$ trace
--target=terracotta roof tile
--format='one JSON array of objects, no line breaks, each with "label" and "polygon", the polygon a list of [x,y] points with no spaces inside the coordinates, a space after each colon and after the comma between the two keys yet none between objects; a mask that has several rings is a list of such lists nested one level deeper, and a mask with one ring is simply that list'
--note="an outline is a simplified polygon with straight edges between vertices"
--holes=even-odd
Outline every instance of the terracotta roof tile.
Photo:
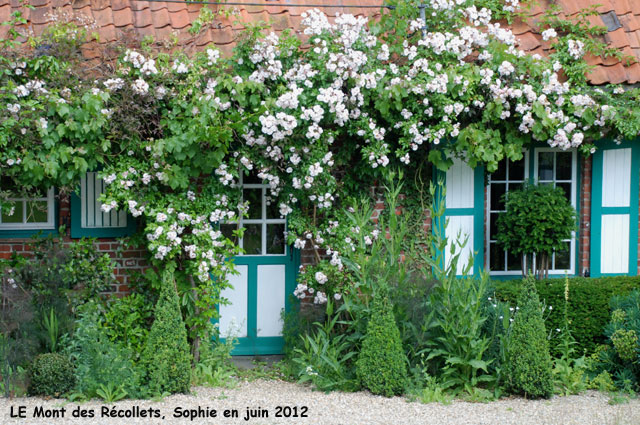
[{"label": "terracotta roof tile", "polygon": [[517,37],[519,49],[520,48],[525,51],[529,51],[533,50],[541,45],[541,43],[537,36],[531,32],[527,32],[522,34]]},{"label": "terracotta roof tile", "polygon": [[108,25],[114,25],[114,17],[111,8],[105,8],[101,10],[92,10],[92,14],[95,20],[96,24],[100,27],[104,27]]},{"label": "terracotta roof tile", "polygon": [[626,68],[627,73],[628,77],[628,81],[626,81],[630,84],[635,84],[640,82],[640,64],[636,63]]},{"label": "terracotta roof tile", "polygon": [[111,24],[109,25],[103,26],[100,30],[100,42],[102,43],[115,41],[118,37],[117,38],[117,33],[115,25]]},{"label": "terracotta roof tile", "polygon": [[132,3],[136,3],[135,1],[127,0],[112,0],[111,3],[112,8],[114,11],[121,10],[127,8],[133,8]]},{"label": "terracotta roof tile", "polygon": [[604,36],[606,41],[612,45],[612,47],[620,48],[631,45],[626,33],[622,27],[616,30],[609,32]]},{"label": "terracotta roof tile", "polygon": [[131,9],[127,7],[119,10],[113,10],[114,23],[116,27],[122,27],[126,26],[133,25],[133,15]]},{"label": "terracotta roof tile", "polygon": [[169,13],[171,24],[174,29],[181,29],[186,27],[190,25],[191,21],[190,22],[189,14],[185,8],[180,10]]},{"label": "terracotta roof tile", "polygon": [[132,0],[128,2],[130,6],[131,6],[132,10],[137,11],[146,9],[150,9],[150,5],[148,1],[144,1]]},{"label": "terracotta roof tile", "polygon": [[[85,14],[95,19],[102,42],[123,36],[122,31],[129,32],[140,37],[149,35],[160,41],[177,35],[180,45],[190,49],[202,48],[208,45],[215,45],[225,53],[229,54],[245,23],[270,22],[277,34],[289,28],[299,31],[302,13],[310,7],[291,7],[289,3],[312,5],[318,4],[317,0],[253,0],[265,4],[257,6],[227,6],[233,13],[228,18],[221,14],[198,35],[194,37],[188,31],[190,25],[199,15],[202,5],[194,3],[178,3],[161,1],[115,0],[30,0],[30,4],[37,7],[33,10],[24,10],[24,15],[36,33],[40,33],[49,20],[47,15],[54,8],[73,9],[75,13]],[[573,17],[583,8],[600,3],[599,13],[610,13],[605,17],[611,29],[617,27],[616,18],[622,26],[608,33],[602,39],[614,47],[620,48],[626,53],[640,59],[640,0],[539,0],[529,9],[524,9],[527,20],[516,19],[510,26],[520,43],[520,48],[532,54],[548,55],[551,44],[542,40],[539,34],[539,22],[545,9],[553,2],[561,7],[561,16]],[[608,81],[639,82],[640,65],[622,66],[616,58],[587,57],[587,63],[597,66],[588,77],[592,84],[602,84]],[[379,16],[381,12],[379,8],[363,8],[362,6],[381,4],[381,0],[335,0],[333,4],[341,5],[345,3],[354,6],[324,8],[324,12],[333,20],[338,13],[362,14],[371,17]],[[8,20],[12,11],[21,6],[21,0],[0,0],[0,21]],[[82,50],[87,57],[93,59],[100,57],[95,46]],[[602,16],[596,15],[588,18],[593,25],[604,26]],[[8,27],[0,25],[0,36],[6,33]],[[208,5],[214,11],[221,10],[222,6]]]},{"label": "terracotta roof tile", "polygon": [[44,6],[46,7],[40,7],[31,9],[29,16],[29,20],[35,24],[41,24],[48,23],[52,20],[50,18],[51,8]]},{"label": "terracotta roof tile", "polygon": [[153,25],[156,29],[165,27],[170,25],[171,21],[169,15],[168,8],[163,8],[153,12],[153,8],[151,14]]},{"label": "terracotta roof tile", "polygon": [[625,31],[625,32],[630,33],[637,31],[640,27],[640,16],[635,15],[632,13],[628,13],[624,15],[618,16],[619,20]]},{"label": "terracotta roof tile", "polygon": [[148,27],[152,25],[152,15],[150,10],[151,9],[147,8],[145,9],[133,11],[134,24],[136,28],[143,28]]}]

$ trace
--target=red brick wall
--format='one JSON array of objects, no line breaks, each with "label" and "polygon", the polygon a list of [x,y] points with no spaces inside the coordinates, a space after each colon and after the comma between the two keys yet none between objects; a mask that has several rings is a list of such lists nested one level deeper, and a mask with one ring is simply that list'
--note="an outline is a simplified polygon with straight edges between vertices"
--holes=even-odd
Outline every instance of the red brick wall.
[{"label": "red brick wall", "polygon": [[578,246],[579,256],[578,267],[576,271],[580,276],[584,274],[585,269],[590,269],[590,254],[591,222],[591,198],[592,176],[592,156],[586,156],[581,159],[581,185],[579,195],[580,214],[579,221]]},{"label": "red brick wall", "polygon": [[[120,297],[126,294],[131,290],[129,288],[132,281],[134,272],[142,272],[148,267],[146,250],[139,248],[128,246],[122,246],[118,240],[102,238],[96,240],[96,247],[99,252],[107,253],[114,261],[116,265],[114,272],[117,282],[109,292]],[[9,259],[14,252],[22,256],[28,257],[32,256],[32,248],[30,244],[33,240],[28,239],[0,239],[0,258]],[[62,239],[63,243],[68,243],[74,241],[69,237],[70,209],[69,198],[66,196],[60,199],[59,206],[59,225],[66,225],[67,229],[66,234],[62,235]]]}]

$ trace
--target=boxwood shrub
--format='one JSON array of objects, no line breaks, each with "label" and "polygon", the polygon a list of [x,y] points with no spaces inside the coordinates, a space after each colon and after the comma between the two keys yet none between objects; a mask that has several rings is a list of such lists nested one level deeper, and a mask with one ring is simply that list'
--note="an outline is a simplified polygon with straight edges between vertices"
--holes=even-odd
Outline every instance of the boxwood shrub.
[{"label": "boxwood shrub", "polygon": [[[569,306],[568,315],[572,334],[578,344],[575,352],[580,355],[584,350],[589,354],[595,350],[596,346],[605,342],[604,329],[610,318],[610,298],[615,295],[625,295],[636,289],[640,289],[640,277],[619,276],[592,278],[575,277],[569,279],[570,285]],[[565,278],[555,278],[536,281],[536,288],[539,298],[547,307],[551,306],[553,310],[547,310],[545,323],[547,330],[553,333],[557,329],[563,327],[563,314]],[[493,281],[497,297],[515,306],[522,284],[521,280]],[[551,350],[554,352],[554,343]]]}]

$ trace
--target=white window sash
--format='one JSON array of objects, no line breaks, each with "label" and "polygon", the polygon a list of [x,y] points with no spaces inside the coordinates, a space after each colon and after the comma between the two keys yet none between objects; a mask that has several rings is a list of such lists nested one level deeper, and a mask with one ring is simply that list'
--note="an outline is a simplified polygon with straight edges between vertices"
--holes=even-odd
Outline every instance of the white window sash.
[{"label": "white window sash", "polygon": [[[20,202],[20,205],[23,210],[22,214],[23,218],[23,223],[2,223],[0,217],[0,230],[46,230],[55,229],[54,189],[52,186],[47,192],[47,196],[42,198],[9,198],[9,201],[16,202]],[[26,203],[30,201],[47,201],[47,222],[27,223],[26,208]]]}]

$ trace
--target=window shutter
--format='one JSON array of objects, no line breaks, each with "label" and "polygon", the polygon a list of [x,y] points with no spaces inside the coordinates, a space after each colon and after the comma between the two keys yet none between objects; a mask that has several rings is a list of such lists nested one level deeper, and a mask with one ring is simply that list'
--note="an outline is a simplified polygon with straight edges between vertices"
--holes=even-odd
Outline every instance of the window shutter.
[{"label": "window shutter", "polygon": [[636,141],[618,145],[605,141],[593,156],[591,229],[591,276],[623,274],[637,275],[638,267],[638,202],[640,159],[640,151]]},{"label": "window shutter", "polygon": [[463,241],[467,238],[467,242],[460,255],[457,267],[457,274],[461,275],[464,269],[469,263],[470,258],[474,255],[474,264],[469,273],[476,274],[481,270],[484,259],[484,251],[483,247],[484,235],[483,209],[484,203],[484,173],[481,167],[472,168],[462,160],[455,158],[451,167],[444,173],[440,173],[440,178],[444,177],[446,190],[445,197],[445,219],[449,221],[445,233],[448,243],[444,257],[447,266],[451,260],[450,249],[455,240]]},{"label": "window shutter", "polygon": [[79,195],[73,194],[71,200],[71,237],[113,237],[124,236],[133,233],[134,227],[133,219],[124,211],[111,210],[109,213],[102,211],[99,199],[104,190],[104,181],[99,177],[97,172],[88,172],[81,178],[80,185],[80,191]]}]

